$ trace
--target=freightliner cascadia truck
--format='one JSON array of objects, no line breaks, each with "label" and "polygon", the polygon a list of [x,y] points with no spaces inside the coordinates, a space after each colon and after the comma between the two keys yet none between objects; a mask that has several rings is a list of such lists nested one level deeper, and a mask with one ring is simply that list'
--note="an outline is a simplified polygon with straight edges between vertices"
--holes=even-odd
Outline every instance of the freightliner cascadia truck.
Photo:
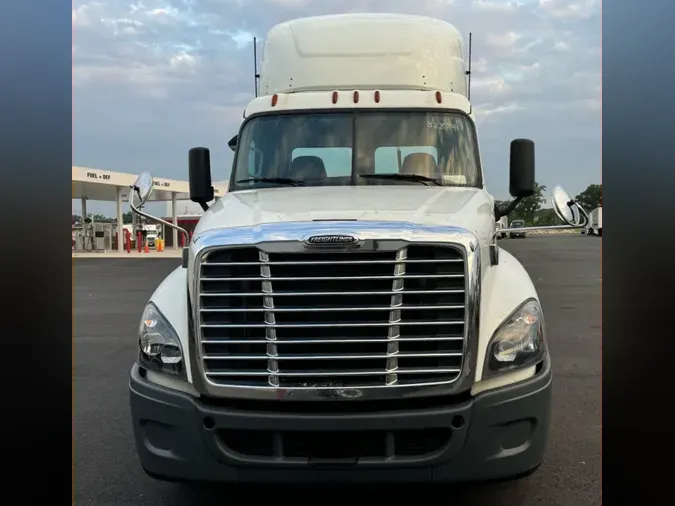
[{"label": "freightliner cascadia truck", "polygon": [[[209,149],[201,147],[189,150],[190,198],[205,209],[178,266],[158,287],[143,310],[138,333],[138,358],[130,373],[131,415],[138,455],[144,472],[160,480],[198,482],[456,482],[520,477],[535,471],[544,457],[550,420],[552,375],[543,310],[531,278],[517,259],[497,246],[497,222],[535,191],[534,143],[520,138],[510,144],[510,193],[515,199],[508,209],[497,209],[485,181],[472,105],[468,97],[468,49],[454,26],[435,19],[406,15],[350,14],[299,19],[276,25],[267,35],[261,57],[258,95],[247,105],[238,134],[227,143],[235,151],[228,193],[214,202]],[[551,201],[565,228],[583,228],[589,216],[558,186]],[[153,191],[153,177],[146,171],[130,189],[132,210],[153,219],[140,208]]]}]

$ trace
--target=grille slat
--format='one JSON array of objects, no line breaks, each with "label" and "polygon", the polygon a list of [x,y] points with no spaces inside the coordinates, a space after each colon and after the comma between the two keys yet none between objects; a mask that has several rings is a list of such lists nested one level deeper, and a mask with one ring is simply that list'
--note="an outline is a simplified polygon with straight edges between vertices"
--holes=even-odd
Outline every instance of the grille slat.
[{"label": "grille slat", "polygon": [[[335,265],[384,264],[393,264],[400,263],[400,260],[346,260],[342,261],[295,261],[273,262],[265,262],[265,265]],[[263,264],[260,262],[209,262],[210,267],[252,266],[258,266]],[[405,263],[462,263],[463,259],[428,259],[426,260],[409,260]]]},{"label": "grille slat", "polygon": [[[277,277],[274,281],[327,281],[336,282],[343,281],[378,280],[413,279],[457,278],[464,278],[463,274],[439,274],[437,275],[406,275],[398,276],[394,275],[366,276],[327,276],[305,277]],[[260,281],[260,277],[202,277],[201,282],[217,281],[221,282],[242,281]]]},{"label": "grille slat", "polygon": [[[381,307],[306,307],[278,308],[273,309],[275,313],[286,312],[304,312],[327,311],[391,311],[391,306]],[[199,310],[204,313],[237,312],[266,312],[270,309],[262,308],[208,308]],[[464,309],[463,305],[441,305],[437,306],[399,306],[397,310],[415,310]]]},{"label": "grille slat", "polygon": [[207,381],[216,386],[252,386],[260,388],[309,389],[361,388],[390,386],[431,385],[455,382],[462,370],[466,342],[466,264],[462,250],[452,245],[415,245],[392,247],[388,250],[340,252],[323,250],[274,253],[251,247],[222,248],[209,251],[201,260],[198,283],[199,291],[198,324],[202,367]]},{"label": "grille slat", "polygon": [[[375,338],[368,338],[364,339],[292,339],[276,340],[275,345],[294,344],[310,345],[315,344],[343,344],[366,343],[388,343],[390,339],[386,338],[381,339]],[[269,340],[257,340],[253,339],[247,340],[221,339],[203,339],[201,343],[210,345],[213,344],[226,344],[230,345],[243,344],[268,344]],[[418,342],[422,341],[426,342],[443,341],[463,341],[464,337],[429,337],[425,339],[409,337],[400,337],[396,339],[400,342]]]},{"label": "grille slat", "polygon": [[[352,354],[328,355],[311,354],[301,355],[280,355],[275,358],[278,360],[324,360],[347,359],[379,359],[391,357],[391,353],[381,354],[358,355]],[[397,354],[397,358],[415,358],[438,357],[455,357],[462,356],[462,352],[439,352],[437,353],[405,353]],[[255,360],[263,358],[259,355],[203,355],[204,360]]]},{"label": "grille slat", "polygon": [[[267,329],[274,328],[314,328],[337,327],[378,327],[407,326],[442,325],[463,325],[465,321],[459,320],[450,320],[442,321],[425,321],[405,322],[401,321],[389,322],[362,322],[352,323],[348,322],[330,323],[300,323],[278,324],[272,322],[257,324],[202,324],[201,328],[263,328]],[[274,314],[267,311],[265,314]]]},{"label": "grille slat", "polygon": [[[329,370],[319,370],[309,369],[303,371],[283,372],[273,373],[280,377],[308,377],[319,376],[326,377],[365,376],[383,376],[386,372],[382,370],[351,370],[347,371]],[[229,371],[216,371],[208,372],[206,376],[266,376],[271,375],[272,371],[227,370]],[[398,369],[396,374],[428,374],[451,373],[459,373],[460,368],[444,368],[442,369],[430,368],[424,369]]]},{"label": "grille slat", "polygon": [[[275,297],[284,296],[315,296],[319,295],[328,296],[346,296],[363,295],[367,296],[374,295],[391,295],[399,292],[389,291],[362,291],[364,292],[355,291],[347,293],[343,292],[331,292],[327,291],[317,292],[280,292],[276,291],[274,294]],[[241,297],[245,296],[256,297],[260,297],[261,293],[257,292],[227,293],[229,292],[202,292],[201,297],[218,297],[237,296]],[[464,294],[464,290],[404,290],[403,294],[413,294],[417,295],[426,294],[434,295],[449,294]]]}]

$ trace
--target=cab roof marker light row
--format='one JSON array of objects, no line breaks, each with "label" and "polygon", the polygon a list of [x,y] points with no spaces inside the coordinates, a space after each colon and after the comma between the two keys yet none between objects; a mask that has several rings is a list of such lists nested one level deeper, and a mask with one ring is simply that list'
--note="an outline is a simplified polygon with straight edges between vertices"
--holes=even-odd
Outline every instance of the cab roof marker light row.
[{"label": "cab roof marker light row", "polygon": [[[337,104],[339,99],[339,91],[336,90],[331,93],[331,100],[333,105]],[[435,91],[434,93],[435,99],[438,104],[442,104],[443,100],[443,93],[440,91]],[[374,103],[379,104],[381,100],[381,92],[378,90],[373,91]],[[353,93],[353,103],[358,104],[360,100],[360,94],[358,90],[354,90]],[[271,98],[271,107],[277,106],[279,98],[279,94],[274,94]],[[245,116],[245,112],[244,110],[244,118]]]}]

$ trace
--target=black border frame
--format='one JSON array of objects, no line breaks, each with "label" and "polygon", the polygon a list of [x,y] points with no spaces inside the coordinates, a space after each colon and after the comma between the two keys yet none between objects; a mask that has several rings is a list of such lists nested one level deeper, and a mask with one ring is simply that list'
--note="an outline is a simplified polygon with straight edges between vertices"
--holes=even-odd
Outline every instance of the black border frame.
[{"label": "black border frame", "polygon": [[[669,495],[670,465],[673,453],[672,421],[666,412],[673,397],[670,349],[672,345],[672,300],[668,288],[675,284],[675,272],[670,258],[675,242],[671,202],[675,185],[673,138],[675,130],[675,69],[671,53],[675,43],[672,21],[675,17],[675,2],[667,0],[623,0],[603,3],[603,91],[602,121],[603,207],[610,211],[603,216],[609,231],[602,236],[602,357],[602,474],[603,500],[607,505],[620,502],[653,503]],[[640,118],[640,128],[628,128],[637,114]]]},{"label": "black border frame", "polygon": [[[671,211],[675,179],[673,137],[675,130],[675,69],[670,54],[675,43],[675,3],[670,0],[625,0],[603,4],[603,168],[609,234],[603,234],[603,340],[598,345],[603,347],[603,499],[608,505],[623,501],[653,502],[669,495],[670,463],[673,448],[672,423],[666,411],[672,399],[672,304],[669,289],[675,281],[671,255],[675,241]],[[63,462],[72,451],[72,346],[72,259],[68,259],[67,219],[67,162],[71,162],[72,94],[72,25],[68,25],[66,2],[60,0],[8,2],[0,19],[0,49],[4,66],[0,78],[2,181],[4,189],[6,253],[4,284],[7,294],[3,315],[26,315],[28,300],[34,309],[28,326],[25,319],[5,316],[5,365],[1,371],[5,382],[4,455],[10,469],[7,484],[38,474],[49,479],[49,486],[22,487],[22,500],[65,501],[74,491]],[[41,223],[40,241],[46,248],[35,247],[34,234],[25,223]],[[27,366],[40,369],[40,378],[26,376]],[[234,499],[237,492],[230,489],[228,497]],[[272,490],[277,496],[283,486]]]},{"label": "black border frame", "polygon": [[[67,193],[73,191],[67,179],[68,162],[72,162],[72,17],[67,17],[73,3],[62,0],[24,0],[4,4],[0,18],[0,59],[4,62],[0,77],[0,175],[3,189],[4,233],[4,265],[3,350],[5,358],[0,372],[3,382],[3,456],[7,469],[4,481],[9,497],[19,494],[21,502],[34,503],[66,502],[69,495],[74,498],[73,385],[73,348],[72,333],[73,319],[72,260],[68,256],[68,234],[64,233],[71,212],[67,207]],[[66,465],[68,452],[72,454],[70,474]]]}]

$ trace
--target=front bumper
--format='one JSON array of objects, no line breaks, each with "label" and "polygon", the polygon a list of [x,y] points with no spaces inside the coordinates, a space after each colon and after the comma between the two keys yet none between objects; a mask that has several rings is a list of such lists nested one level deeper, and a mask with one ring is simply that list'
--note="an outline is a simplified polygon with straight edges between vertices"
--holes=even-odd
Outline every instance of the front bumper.
[{"label": "front bumper", "polygon": [[[460,404],[434,407],[354,413],[323,413],[319,410],[291,412],[213,406],[182,392],[167,389],[146,381],[137,364],[132,368],[130,379],[131,412],[136,445],[142,467],[151,475],[159,479],[220,482],[310,482],[331,481],[354,482],[463,482],[506,478],[526,473],[539,465],[546,447],[551,405],[551,369],[548,357],[541,370],[532,378],[517,384],[482,393]],[[394,455],[393,434],[412,434],[417,430],[422,434],[443,431],[449,435],[447,441],[433,451],[414,456]],[[306,455],[345,436],[346,446],[360,444],[362,454],[379,446],[372,444],[382,434],[389,451],[385,457],[317,459]],[[295,457],[285,458],[280,434],[300,435],[312,439],[303,459],[296,443]],[[242,444],[241,434],[248,434],[250,440],[244,447],[257,449],[244,454],[234,450],[229,444]],[[269,436],[270,456],[264,449]]]}]

